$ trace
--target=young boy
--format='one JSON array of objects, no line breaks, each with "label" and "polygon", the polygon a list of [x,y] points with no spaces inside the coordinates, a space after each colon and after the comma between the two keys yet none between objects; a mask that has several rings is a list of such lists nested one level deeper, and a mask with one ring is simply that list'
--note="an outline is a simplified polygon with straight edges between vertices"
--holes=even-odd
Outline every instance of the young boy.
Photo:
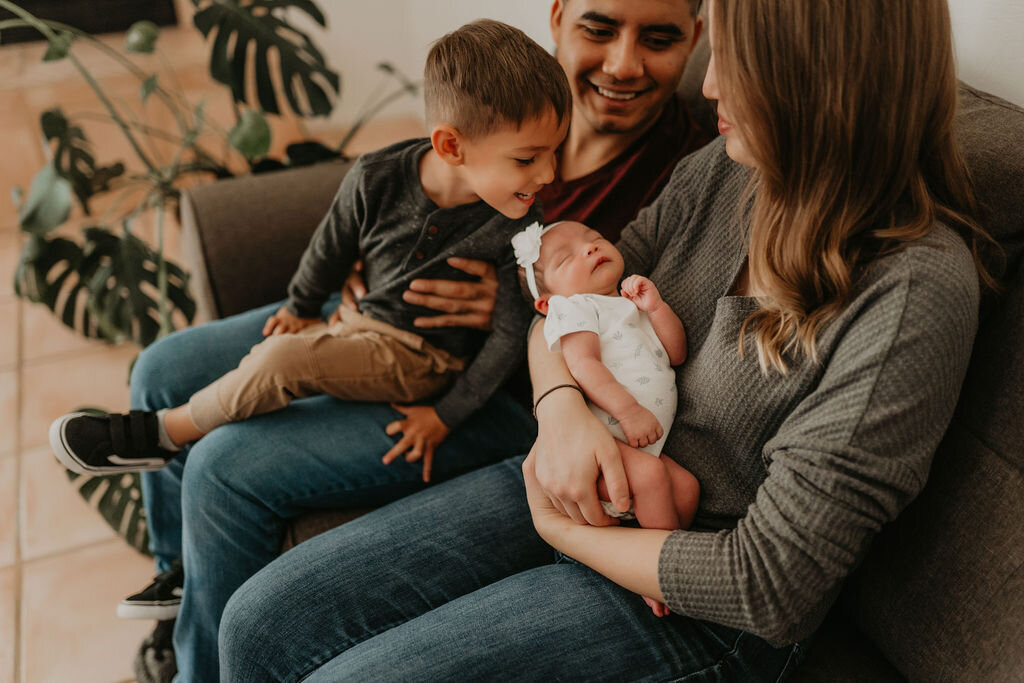
[{"label": "young boy", "polygon": [[[534,224],[513,238],[522,287],[540,314],[545,315],[544,334],[550,349],[561,351],[592,412],[602,421],[617,439],[637,521],[642,527],[673,530],[688,527],[695,513],[700,487],[695,477],[672,459],[659,457],[675,415],[676,401],[675,375],[671,366],[681,364],[686,358],[686,337],[683,325],[650,280],[635,274],[621,282],[625,265],[619,251],[599,233],[578,222],[564,221],[546,227]],[[659,617],[667,613],[665,606],[647,597],[643,598]],[[625,516],[604,500],[606,512],[619,518]],[[601,480],[598,488],[604,499],[609,496]]]},{"label": "young boy", "polygon": [[[288,288],[288,302],[265,323],[264,336],[235,369],[195,394],[188,403],[166,411],[100,416],[73,413],[57,419],[50,428],[51,445],[59,461],[70,470],[82,473],[109,473],[160,469],[183,447],[221,425],[283,408],[293,399],[325,393],[347,400],[418,402],[439,395],[430,405],[401,407],[406,416],[404,439],[383,458],[387,464],[408,447],[407,461],[423,460],[423,480],[429,481],[434,449],[450,432],[491,396],[521,359],[530,312],[519,297],[510,237],[541,215],[533,205],[535,193],[554,177],[555,151],[566,135],[572,98],[564,72],[555,59],[519,30],[495,21],[483,20],[464,26],[436,41],[428,56],[423,82],[430,138],[409,140],[361,157],[345,177],[331,209],[315,233]],[[462,327],[419,331],[412,321],[426,310],[403,302],[402,293],[415,278],[458,278],[461,273],[446,263],[453,256],[490,261],[496,265],[500,286],[489,336]],[[319,316],[322,305],[339,287],[359,257],[368,289],[357,312],[339,308],[340,320],[326,327]]]}]

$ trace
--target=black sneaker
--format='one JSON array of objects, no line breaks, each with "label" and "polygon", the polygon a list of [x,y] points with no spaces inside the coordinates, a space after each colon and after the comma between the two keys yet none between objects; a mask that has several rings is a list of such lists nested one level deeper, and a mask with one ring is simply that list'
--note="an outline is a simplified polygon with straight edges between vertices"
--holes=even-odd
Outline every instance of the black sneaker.
[{"label": "black sneaker", "polygon": [[117,606],[117,615],[122,618],[133,619],[147,619],[166,620],[175,619],[179,611],[184,581],[183,567],[180,560],[176,560],[168,570],[157,575],[153,582],[137,593],[126,598]]},{"label": "black sneaker", "polygon": [[98,415],[86,413],[73,413],[60,417],[52,423],[49,433],[50,443],[55,455],[64,467],[79,474],[108,474],[156,470],[165,466],[177,454],[160,447],[156,412],[132,411],[127,414]]},{"label": "black sneaker", "polygon": [[133,663],[133,671],[138,683],[171,683],[177,672],[176,661],[173,648],[173,633],[175,620],[158,621],[153,633],[144,640],[137,653]]}]

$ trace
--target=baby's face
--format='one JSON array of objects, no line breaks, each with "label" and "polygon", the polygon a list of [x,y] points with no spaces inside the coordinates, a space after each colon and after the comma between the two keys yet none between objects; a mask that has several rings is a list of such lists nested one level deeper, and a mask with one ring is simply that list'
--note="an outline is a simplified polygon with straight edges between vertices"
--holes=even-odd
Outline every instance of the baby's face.
[{"label": "baby's face", "polygon": [[554,227],[543,235],[540,255],[536,267],[541,271],[544,285],[549,294],[567,296],[584,293],[615,295],[624,270],[624,263],[620,252],[598,232],[578,222],[565,222]]}]

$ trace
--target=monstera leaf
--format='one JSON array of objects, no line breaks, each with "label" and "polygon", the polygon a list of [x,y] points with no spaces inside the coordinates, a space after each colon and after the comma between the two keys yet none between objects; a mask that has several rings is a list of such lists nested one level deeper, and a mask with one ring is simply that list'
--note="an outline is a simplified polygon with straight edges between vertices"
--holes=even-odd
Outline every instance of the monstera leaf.
[{"label": "monstera leaf", "polygon": [[107,524],[131,546],[141,553],[149,555],[149,537],[145,509],[143,505],[140,477],[138,473],[115,475],[93,476],[85,476],[66,470],[67,476],[87,503],[97,511]]},{"label": "monstera leaf", "polygon": [[[340,77],[327,66],[321,53],[308,36],[283,19],[281,13],[291,8],[304,12],[320,25],[325,26],[324,16],[311,0],[217,0],[208,4],[200,0],[193,0],[197,6],[206,5],[197,11],[194,17],[195,26],[207,37],[216,34],[212,49],[210,71],[214,79],[231,87],[235,102],[245,103],[245,79],[249,46],[255,44],[255,81],[260,108],[267,113],[280,114],[268,56],[272,49],[277,51],[283,94],[287,99],[292,110],[301,115],[323,116],[329,114],[340,88]],[[300,94],[304,95],[308,109],[301,103]]]},{"label": "monstera leaf", "polygon": [[[157,254],[142,241],[130,234],[116,235],[101,227],[85,228],[85,240],[83,246],[66,239],[31,235],[24,248],[15,274],[15,291],[19,296],[45,305],[58,315],[64,324],[87,337],[101,338],[115,342],[130,339],[144,347],[158,339],[161,331],[160,305],[158,299],[159,263]],[[195,313],[195,304],[186,292],[188,276],[178,265],[165,261],[168,320],[173,309],[180,310],[190,323]]]},{"label": "monstera leaf", "polygon": [[89,200],[94,194],[107,190],[111,180],[125,173],[124,164],[118,163],[108,166],[97,166],[91,151],[90,144],[81,128],[70,124],[60,109],[56,108],[43,113],[40,118],[41,128],[47,140],[56,140],[57,144],[52,163],[58,175],[69,182],[85,213],[89,214]]}]

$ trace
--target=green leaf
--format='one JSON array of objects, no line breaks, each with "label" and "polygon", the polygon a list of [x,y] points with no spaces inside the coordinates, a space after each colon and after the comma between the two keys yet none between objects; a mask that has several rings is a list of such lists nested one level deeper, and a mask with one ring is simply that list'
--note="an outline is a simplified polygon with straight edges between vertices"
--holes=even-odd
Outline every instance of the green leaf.
[{"label": "green leaf", "polygon": [[49,42],[48,48],[43,57],[43,62],[58,61],[66,58],[70,51],[73,38],[71,34],[66,32],[57,33]]},{"label": "green leaf", "polygon": [[250,159],[265,156],[270,149],[271,135],[270,127],[262,111],[249,109],[245,111],[238,122],[230,132],[228,136],[228,142],[245,157]]},{"label": "green leaf", "polygon": [[[156,340],[160,333],[160,306],[157,295],[159,256],[142,241],[130,234],[116,235],[101,227],[85,228],[83,246],[63,238],[50,239],[33,235],[24,248],[15,273],[15,292],[20,297],[46,305],[68,326],[84,336],[118,342],[129,339],[144,347]],[[167,312],[179,310],[190,323],[195,314],[195,303],[187,293],[188,275],[176,264],[164,261],[167,274]]]},{"label": "green leaf", "polygon": [[16,185],[11,187],[10,193],[13,205],[17,208],[21,206],[23,199],[23,190],[20,186]]},{"label": "green leaf", "polygon": [[143,103],[145,103],[150,95],[158,88],[158,78],[156,74],[153,74],[146,79],[142,84],[140,88],[140,98]]},{"label": "green leaf", "polygon": [[37,235],[46,234],[66,221],[71,211],[71,184],[59,175],[52,162],[49,162],[39,171],[33,180],[28,197],[20,209],[18,215],[19,225],[23,231]]},{"label": "green leaf", "polygon": [[[149,536],[145,508],[143,504],[140,475],[138,473],[97,476],[85,476],[66,470],[67,477],[90,506],[94,508],[107,524],[132,547],[141,553],[149,555]],[[103,414],[103,411],[89,411]]]},{"label": "green leaf", "polygon": [[97,166],[91,151],[91,146],[80,127],[71,125],[58,107],[41,114],[41,127],[47,140],[57,140],[57,145],[53,161],[55,169],[59,176],[71,183],[74,193],[86,214],[90,214],[89,200],[94,194],[107,190],[112,180],[124,174],[124,166],[120,162],[107,166]]},{"label": "green leaf", "polygon": [[[209,2],[193,16],[196,27],[208,38],[215,32],[210,62],[211,75],[215,80],[230,86],[235,102],[246,102],[245,85],[249,44],[256,43],[254,68],[258,101],[262,109],[270,114],[280,114],[278,99],[283,94],[293,111],[303,116],[320,116],[329,114],[340,89],[340,76],[327,66],[322,54],[306,34],[287,22],[283,16],[290,7],[304,12],[321,25],[325,25],[324,15],[311,0],[253,0],[243,6],[235,2]],[[275,88],[268,55],[272,51],[278,52],[280,92]],[[300,92],[305,96],[309,109],[304,109],[299,97]]]},{"label": "green leaf", "polygon": [[143,20],[134,23],[127,31],[125,41],[125,50],[130,53],[147,54],[154,52],[156,42],[159,36],[159,29],[157,25],[151,21]]}]

